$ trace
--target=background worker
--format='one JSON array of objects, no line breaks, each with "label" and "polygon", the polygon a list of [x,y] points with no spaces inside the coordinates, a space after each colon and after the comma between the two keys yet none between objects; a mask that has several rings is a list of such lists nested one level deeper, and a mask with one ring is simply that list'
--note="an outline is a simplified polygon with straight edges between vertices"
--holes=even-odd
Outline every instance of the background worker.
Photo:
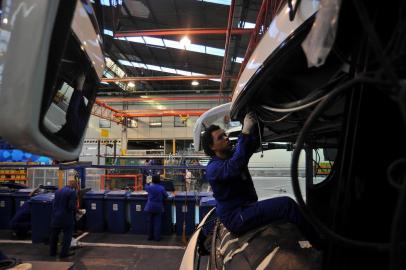
[{"label": "background worker", "polygon": [[152,240],[159,241],[161,238],[161,232],[162,214],[164,211],[164,202],[168,195],[163,186],[160,185],[160,176],[156,174],[152,176],[152,184],[147,184],[145,189],[148,193],[148,199],[146,205],[144,209],[148,214],[148,240]]},{"label": "background worker", "polygon": [[63,237],[62,246],[60,254],[60,258],[63,258],[74,255],[74,253],[69,251],[69,248],[71,244],[72,236],[74,229],[74,224],[75,216],[77,209],[77,196],[76,192],[77,182],[72,174],[69,177],[67,186],[55,192],[55,198],[53,204],[51,225],[50,246],[50,256],[56,256],[57,252],[57,244],[60,232],[63,231]]},{"label": "background worker", "polygon": [[[10,222],[10,227],[13,232],[17,237],[21,239],[26,238],[31,230],[31,213],[30,202],[29,204],[30,199],[29,199],[18,209],[13,217]],[[35,195],[40,191],[40,188],[36,188],[29,193],[30,198]]]}]

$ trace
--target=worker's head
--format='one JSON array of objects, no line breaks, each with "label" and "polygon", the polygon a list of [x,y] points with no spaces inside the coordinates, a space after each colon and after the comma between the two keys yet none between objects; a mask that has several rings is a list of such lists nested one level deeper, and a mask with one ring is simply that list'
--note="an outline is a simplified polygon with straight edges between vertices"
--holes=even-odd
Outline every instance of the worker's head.
[{"label": "worker's head", "polygon": [[67,186],[74,188],[76,188],[78,184],[78,178],[76,172],[73,172],[68,174]]},{"label": "worker's head", "polygon": [[160,175],[156,174],[155,173],[152,177],[152,183],[160,183]]},{"label": "worker's head", "polygon": [[202,137],[202,145],[205,153],[210,156],[212,157],[221,153],[225,153],[229,152],[232,148],[232,146],[230,142],[228,137],[223,129],[216,125],[210,125],[206,130]]}]

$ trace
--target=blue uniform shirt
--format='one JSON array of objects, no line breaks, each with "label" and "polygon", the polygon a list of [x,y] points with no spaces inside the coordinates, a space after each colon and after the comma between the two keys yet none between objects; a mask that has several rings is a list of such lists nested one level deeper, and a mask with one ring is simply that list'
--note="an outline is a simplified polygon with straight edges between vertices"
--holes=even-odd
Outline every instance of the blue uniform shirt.
[{"label": "blue uniform shirt", "polygon": [[167,193],[164,188],[161,185],[152,183],[148,185],[147,184],[145,188],[148,193],[148,200],[144,209],[144,211],[149,212],[159,213],[164,212],[164,200],[168,197]]},{"label": "blue uniform shirt", "polygon": [[216,156],[208,163],[206,171],[206,176],[212,188],[214,196],[217,202],[216,212],[219,217],[221,217],[230,213],[234,210],[257,201],[258,199],[251,176],[248,170],[248,163],[250,158],[256,149],[257,143],[254,136],[241,134],[239,137],[237,145],[235,150],[230,158],[223,160]]},{"label": "blue uniform shirt", "polygon": [[52,218],[51,227],[66,227],[73,226],[74,222],[74,218],[76,209],[76,204],[77,198],[76,191],[70,187],[66,186],[61,189],[55,192],[55,198],[53,203]]}]

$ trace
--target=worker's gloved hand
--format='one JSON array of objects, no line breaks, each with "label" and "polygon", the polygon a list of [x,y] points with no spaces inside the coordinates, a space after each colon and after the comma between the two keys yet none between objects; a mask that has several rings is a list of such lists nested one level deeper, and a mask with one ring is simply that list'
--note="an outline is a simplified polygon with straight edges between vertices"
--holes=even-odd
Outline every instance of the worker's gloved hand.
[{"label": "worker's gloved hand", "polygon": [[84,74],[80,74],[76,80],[76,90],[81,91],[83,90],[83,88],[86,77]]},{"label": "worker's gloved hand", "polygon": [[251,111],[247,113],[244,119],[243,124],[242,133],[245,134],[250,134],[251,131],[254,126],[257,122],[256,118],[255,117],[254,112]]}]

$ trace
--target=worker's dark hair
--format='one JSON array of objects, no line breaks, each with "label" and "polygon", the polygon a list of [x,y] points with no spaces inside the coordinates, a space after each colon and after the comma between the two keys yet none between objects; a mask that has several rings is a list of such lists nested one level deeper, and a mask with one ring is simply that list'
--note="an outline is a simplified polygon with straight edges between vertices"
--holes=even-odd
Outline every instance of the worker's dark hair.
[{"label": "worker's dark hair", "polygon": [[152,183],[160,183],[160,175],[156,174],[155,173],[152,177]]},{"label": "worker's dark hair", "polygon": [[213,146],[213,141],[212,132],[220,129],[220,127],[216,125],[210,125],[206,130],[202,136],[202,146],[204,151],[207,155],[211,157],[215,156],[215,154],[211,148],[212,144]]}]

